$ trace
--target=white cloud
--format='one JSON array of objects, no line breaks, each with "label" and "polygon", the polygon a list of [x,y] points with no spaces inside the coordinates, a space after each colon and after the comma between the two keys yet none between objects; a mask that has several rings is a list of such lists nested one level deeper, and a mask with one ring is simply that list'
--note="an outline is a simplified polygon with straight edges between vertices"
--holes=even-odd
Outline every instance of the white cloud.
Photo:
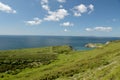
[{"label": "white cloud", "polygon": [[60,5],[59,8],[63,8],[63,5]]},{"label": "white cloud", "polygon": [[64,17],[68,15],[68,11],[64,9],[58,9],[58,10],[53,12],[51,11],[50,10],[48,14],[50,15],[47,15],[44,19],[44,20],[51,21],[58,21],[62,19],[64,19]]},{"label": "white cloud", "polygon": [[75,16],[81,16],[81,13],[79,13],[75,12],[74,15]]},{"label": "white cloud", "polygon": [[42,8],[48,11],[50,10],[49,6],[47,5],[42,5]]},{"label": "white cloud", "polygon": [[80,4],[80,5],[74,7],[74,10],[75,8],[78,12],[83,13],[87,12],[87,8],[84,4]]},{"label": "white cloud", "polygon": [[2,11],[8,13],[16,13],[16,10],[12,9],[11,7],[7,5],[2,3],[1,1],[0,4],[0,11]]},{"label": "white cloud", "polygon": [[48,4],[48,0],[41,0],[41,4]]},{"label": "white cloud", "polygon": [[65,32],[71,32],[71,30],[65,28],[64,31]]},{"label": "white cloud", "polygon": [[66,32],[69,30],[65,29],[63,30]]},{"label": "white cloud", "polygon": [[89,31],[94,31],[94,30],[90,28],[87,28],[84,30]]},{"label": "white cloud", "polygon": [[48,11],[50,11],[50,7],[48,5],[49,1],[48,3],[48,0],[41,0],[41,2],[42,8]]},{"label": "white cloud", "polygon": [[87,13],[89,14],[94,11],[94,5],[91,4],[87,7],[91,10]]},{"label": "white cloud", "polygon": [[88,28],[84,29],[87,31],[101,31],[108,32],[112,31],[112,27],[96,27],[92,28]]},{"label": "white cloud", "polygon": [[[49,5],[48,6],[49,1],[47,0],[41,0],[41,4],[42,8],[46,10],[47,12],[48,10],[48,13],[44,18],[43,20],[48,21],[58,21],[62,19],[64,19],[64,17],[68,15],[68,12],[65,8],[64,10],[62,5],[58,6],[61,8],[55,11],[51,11]],[[63,2],[67,0],[58,0],[59,2]]]},{"label": "white cloud", "polygon": [[74,14],[74,16],[81,16],[81,14],[87,12],[87,7],[83,4],[79,4],[81,5],[76,6],[73,8]]},{"label": "white cloud", "polygon": [[41,24],[42,20],[38,18],[34,18],[34,19],[30,21],[26,21],[24,22],[28,25],[34,26],[32,25],[37,25]]},{"label": "white cloud", "polygon": [[89,6],[83,5],[85,4],[81,4],[79,5],[74,7],[72,10],[74,12],[74,16],[80,16],[84,13],[88,13],[87,12],[90,14],[94,9],[94,7],[91,3]]},{"label": "white cloud", "polygon": [[61,3],[62,3],[66,2],[66,0],[56,0]]},{"label": "white cloud", "polygon": [[112,31],[112,27],[95,27],[94,29],[97,31],[105,31],[109,32]]},{"label": "white cloud", "polygon": [[67,27],[74,26],[74,24],[69,22],[65,22],[59,25]]}]

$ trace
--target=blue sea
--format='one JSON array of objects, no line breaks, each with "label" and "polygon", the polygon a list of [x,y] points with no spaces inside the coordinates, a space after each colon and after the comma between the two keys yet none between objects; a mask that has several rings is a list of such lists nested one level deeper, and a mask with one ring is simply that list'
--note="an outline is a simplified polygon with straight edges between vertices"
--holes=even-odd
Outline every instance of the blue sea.
[{"label": "blue sea", "polygon": [[115,40],[120,40],[120,38],[116,37],[83,37],[73,36],[75,37],[67,36],[0,36],[0,50],[9,50],[14,49],[29,48],[44,47],[51,46],[66,45],[71,45],[74,49],[79,50],[87,50],[91,48],[87,48],[86,49],[85,44],[90,43],[104,43],[108,41]]}]

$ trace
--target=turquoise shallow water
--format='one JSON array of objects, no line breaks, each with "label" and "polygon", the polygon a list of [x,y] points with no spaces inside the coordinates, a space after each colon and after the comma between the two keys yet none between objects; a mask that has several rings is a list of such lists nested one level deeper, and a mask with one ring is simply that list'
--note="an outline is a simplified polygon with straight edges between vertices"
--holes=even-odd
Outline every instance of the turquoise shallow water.
[{"label": "turquoise shallow water", "polygon": [[104,43],[108,41],[115,40],[120,40],[120,38],[116,37],[79,37],[63,36],[0,36],[0,50],[7,50],[14,49],[29,48],[43,47],[50,46],[65,45],[71,45],[74,49],[79,50],[87,50],[91,48],[88,48],[84,47],[85,44],[90,43]]}]

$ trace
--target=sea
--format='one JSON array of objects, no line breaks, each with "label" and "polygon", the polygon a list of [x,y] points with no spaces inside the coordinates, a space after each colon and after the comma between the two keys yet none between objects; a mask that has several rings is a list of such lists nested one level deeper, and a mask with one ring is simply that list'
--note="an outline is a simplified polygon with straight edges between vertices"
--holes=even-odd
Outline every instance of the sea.
[{"label": "sea", "polygon": [[106,43],[107,41],[120,40],[120,37],[87,37],[81,36],[83,37],[79,36],[15,36],[1,35],[0,38],[0,50],[9,50],[16,49],[31,48],[45,47],[52,46],[56,46],[65,45],[69,45],[73,47],[73,49],[78,50],[88,50],[92,48],[87,48],[86,49],[85,44],[90,43]]}]

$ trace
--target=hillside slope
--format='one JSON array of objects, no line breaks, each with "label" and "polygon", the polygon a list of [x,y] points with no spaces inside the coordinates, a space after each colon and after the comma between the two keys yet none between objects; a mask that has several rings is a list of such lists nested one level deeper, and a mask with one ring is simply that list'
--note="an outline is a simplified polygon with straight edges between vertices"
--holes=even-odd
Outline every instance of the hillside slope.
[{"label": "hillside slope", "polygon": [[[120,80],[120,45],[120,41],[113,41],[111,43],[100,48],[95,48],[97,49],[86,51],[72,51],[68,49],[68,51],[66,52],[63,51],[62,53],[61,51],[59,52],[64,54],[57,54],[57,56],[55,60],[48,64],[42,65],[38,67],[29,68],[29,67],[22,69],[22,71],[16,74],[9,74],[5,72],[1,73],[0,72],[1,77],[0,80]],[[62,49],[57,49],[60,50]],[[68,53],[70,54],[65,54]],[[12,52],[11,54],[13,54]]]}]

